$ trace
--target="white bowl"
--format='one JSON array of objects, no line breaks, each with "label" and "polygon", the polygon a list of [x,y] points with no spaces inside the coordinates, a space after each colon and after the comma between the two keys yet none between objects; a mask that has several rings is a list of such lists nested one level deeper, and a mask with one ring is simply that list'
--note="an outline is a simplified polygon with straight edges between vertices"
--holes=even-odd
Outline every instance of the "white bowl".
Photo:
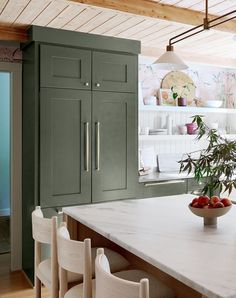
[{"label": "white bowl", "polygon": [[204,102],[204,106],[207,107],[217,108],[221,107],[223,102],[219,100],[208,100]]},{"label": "white bowl", "polygon": [[203,217],[211,218],[216,217],[222,216],[228,212],[231,209],[232,205],[226,207],[218,208],[206,208],[208,209],[200,208],[196,208],[189,205],[189,210],[190,208],[191,212],[198,216]]},{"label": "white bowl", "polygon": [[231,209],[232,205],[226,207],[218,208],[206,208],[208,209],[200,208],[196,208],[189,205],[189,210],[190,208],[191,212],[200,217],[203,217],[204,219],[204,225],[216,225],[217,223],[217,217],[223,216],[224,215]]}]

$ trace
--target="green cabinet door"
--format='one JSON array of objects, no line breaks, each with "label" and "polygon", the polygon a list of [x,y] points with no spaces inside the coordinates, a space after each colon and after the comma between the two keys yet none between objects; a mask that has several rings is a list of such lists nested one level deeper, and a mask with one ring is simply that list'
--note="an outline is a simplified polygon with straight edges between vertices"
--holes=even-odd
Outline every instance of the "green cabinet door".
[{"label": "green cabinet door", "polygon": [[92,145],[93,149],[92,156],[93,154],[92,189],[92,202],[97,202],[135,197],[136,186],[138,177],[137,168],[137,118],[136,120],[137,104],[136,95],[128,93],[120,93],[98,92],[94,91],[92,97],[93,132]]},{"label": "green cabinet door", "polygon": [[40,96],[40,202],[42,207],[62,206],[87,203],[91,203],[91,166],[90,162],[91,140],[91,124],[91,93],[90,91],[42,88]]},{"label": "green cabinet door", "polygon": [[136,93],[137,83],[138,80],[137,75],[137,56],[131,55],[120,54],[99,52],[94,51],[93,54],[93,63],[92,86],[92,90],[104,91],[127,92],[132,92]]},{"label": "green cabinet door", "polygon": [[143,192],[141,197],[139,194],[139,197],[145,198],[154,197],[167,196],[187,193],[187,183],[186,179],[180,179],[178,180],[158,181],[159,182],[142,183]]},{"label": "green cabinet door", "polygon": [[82,89],[91,90],[91,51],[59,46],[49,45],[40,45],[40,83],[41,87],[61,88],[78,89]]}]

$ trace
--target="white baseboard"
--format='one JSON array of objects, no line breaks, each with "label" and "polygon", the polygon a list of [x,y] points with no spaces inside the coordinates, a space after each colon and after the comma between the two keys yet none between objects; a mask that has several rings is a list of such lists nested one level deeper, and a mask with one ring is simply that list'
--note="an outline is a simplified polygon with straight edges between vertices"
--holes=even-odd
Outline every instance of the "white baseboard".
[{"label": "white baseboard", "polygon": [[10,209],[8,208],[4,209],[0,209],[0,217],[3,216],[10,216]]}]

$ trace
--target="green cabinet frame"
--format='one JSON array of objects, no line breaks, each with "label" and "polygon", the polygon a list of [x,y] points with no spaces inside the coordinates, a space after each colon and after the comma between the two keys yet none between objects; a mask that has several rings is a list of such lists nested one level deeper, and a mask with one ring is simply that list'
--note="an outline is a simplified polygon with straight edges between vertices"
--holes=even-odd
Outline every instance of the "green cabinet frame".
[{"label": "green cabinet frame", "polygon": [[91,203],[91,186],[90,163],[87,159],[89,158],[91,149],[90,131],[91,113],[91,91],[47,88],[42,88],[40,94],[40,203],[41,207],[64,206],[87,203]]},{"label": "green cabinet frame", "polygon": [[138,180],[137,163],[137,140],[136,109],[137,105],[136,94],[129,93],[101,92],[93,91],[93,106],[92,111],[93,129],[92,148],[93,146],[92,177],[92,201],[96,202],[119,199],[132,198],[136,196],[136,185]]},{"label": "green cabinet frame", "polygon": [[[138,55],[140,51],[140,42],[136,41],[36,26],[32,26],[28,31],[28,42],[21,45],[23,56],[23,137],[22,204],[23,248],[22,263],[24,271],[33,281],[33,244],[31,226],[31,212],[39,204],[52,214],[60,206],[82,204],[100,201],[134,197],[137,183],[137,151],[138,147],[137,134],[137,110]],[[97,145],[95,137],[95,121],[101,121],[101,154],[101,171],[97,173],[94,168],[95,149]],[[111,190],[107,185],[112,181]],[[115,111],[113,107],[118,110],[115,118]],[[115,145],[119,147],[116,153]],[[126,174],[124,179],[120,176]],[[116,169],[115,163],[119,163]],[[100,86],[94,85],[98,82]]]},{"label": "green cabinet frame", "polygon": [[114,53],[100,52],[94,51],[92,56],[93,60],[93,64],[92,79],[93,82],[92,87],[93,90],[102,91],[129,92],[136,92],[137,81],[136,83],[137,66],[136,57],[133,55],[127,55]]},{"label": "green cabinet frame", "polygon": [[88,90],[91,89],[91,50],[78,49],[69,47],[62,46],[48,45],[41,44],[40,47],[40,87],[62,88],[75,89],[84,89]]}]

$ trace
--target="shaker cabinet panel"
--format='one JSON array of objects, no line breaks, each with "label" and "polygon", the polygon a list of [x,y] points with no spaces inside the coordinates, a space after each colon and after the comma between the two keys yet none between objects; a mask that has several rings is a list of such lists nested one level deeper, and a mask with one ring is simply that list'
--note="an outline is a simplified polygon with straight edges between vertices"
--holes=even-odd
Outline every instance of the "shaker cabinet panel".
[{"label": "shaker cabinet panel", "polygon": [[84,89],[91,90],[91,51],[59,46],[49,45],[40,45],[40,81],[41,87],[49,87],[77,89]]},{"label": "shaker cabinet panel", "polygon": [[62,206],[85,203],[91,202],[91,194],[90,163],[88,160],[90,156],[90,132],[91,110],[91,103],[90,92],[86,91],[51,89],[41,89],[40,108],[40,201],[42,207]]},{"label": "shaker cabinet panel", "polygon": [[93,63],[92,86],[93,90],[107,91],[124,92],[136,92],[137,72],[136,68],[137,66],[137,57],[129,55],[121,54],[110,53],[100,52],[93,52]]},{"label": "shaker cabinet panel", "polygon": [[112,200],[118,199],[131,198],[135,196],[135,187],[137,179],[137,174],[136,119],[136,103],[134,94],[101,92],[93,92],[92,98],[93,132],[93,164],[92,179],[93,183],[92,192],[92,202]]},{"label": "shaker cabinet panel", "polygon": [[163,181],[151,183],[143,183],[143,198],[154,197],[167,196],[181,194],[187,193],[187,184],[186,180],[182,179],[184,180],[174,181],[170,181],[172,180],[167,181]]}]

